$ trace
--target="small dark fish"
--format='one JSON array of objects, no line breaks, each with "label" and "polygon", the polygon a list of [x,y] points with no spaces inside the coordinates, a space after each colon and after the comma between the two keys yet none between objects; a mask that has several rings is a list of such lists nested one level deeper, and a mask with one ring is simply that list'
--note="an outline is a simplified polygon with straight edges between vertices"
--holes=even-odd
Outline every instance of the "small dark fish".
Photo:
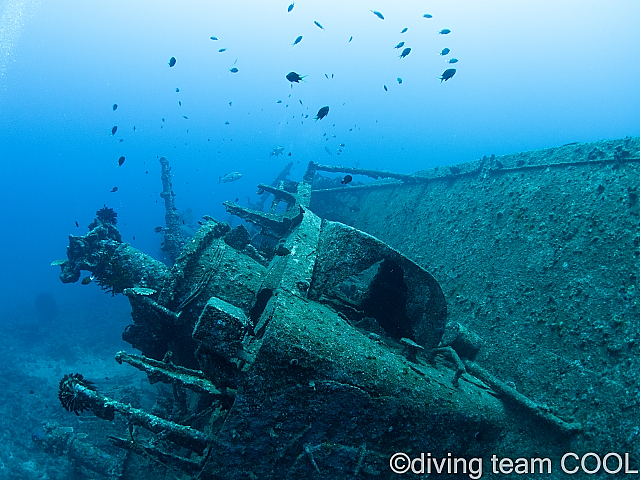
[{"label": "small dark fish", "polygon": [[402,42],[398,43],[394,48],[396,49],[399,49],[403,47],[405,43],[406,42]]},{"label": "small dark fish", "polygon": [[400,56],[398,57],[401,59],[407,56],[411,52],[411,48],[405,48],[402,52]]},{"label": "small dark fish", "polygon": [[314,20],[314,24],[320,28],[320,29],[325,30],[324,28],[319,22],[315,21]]},{"label": "small dark fish", "polygon": [[112,132],[112,136],[115,135],[115,134],[117,130],[117,126],[114,126],[111,131]]},{"label": "small dark fish", "polygon": [[162,120],[160,121],[165,122],[165,119],[163,118],[160,119]]},{"label": "small dark fish", "polygon": [[229,105],[230,106],[232,106],[232,102],[230,100]]},{"label": "small dark fish", "polygon": [[77,227],[79,227],[79,225],[77,221],[75,221],[76,228]]},{"label": "small dark fish", "polygon": [[323,106],[325,107],[320,108],[317,114],[314,118],[316,121],[321,119],[325,117],[328,113],[329,111],[329,107],[327,106]]},{"label": "small dark fish", "polygon": [[449,59],[447,63],[452,64],[459,62],[457,58],[452,58],[450,59]]},{"label": "small dark fish", "polygon": [[171,57],[168,64],[169,64],[169,67],[173,67],[176,63],[176,61],[175,57]]},{"label": "small dark fish", "polygon": [[282,100],[279,100],[275,103],[281,104],[282,102]]},{"label": "small dark fish", "polygon": [[445,35],[450,33],[452,31],[448,29],[443,29],[437,33]]},{"label": "small dark fish", "polygon": [[185,119],[188,119],[188,117],[183,115],[184,120]]},{"label": "small dark fish", "polygon": [[157,227],[155,227],[154,230],[155,233],[161,233],[164,229],[163,227],[159,226]]},{"label": "small dark fish", "polygon": [[117,192],[118,191],[118,187],[116,186],[117,187],[113,187],[113,190],[112,188],[111,193]]},{"label": "small dark fish", "polygon": [[434,17],[430,14],[424,14],[423,17],[426,18],[431,18]]},{"label": "small dark fish", "polygon": [[388,91],[387,86],[385,85],[383,85],[384,90],[387,91]]},{"label": "small dark fish", "polygon": [[450,53],[450,49],[448,48],[443,48],[443,49],[440,53],[441,56],[445,56]]},{"label": "small dark fish", "polygon": [[325,150],[327,154],[332,155],[331,151],[327,148],[329,147],[324,147]]},{"label": "small dark fish", "polygon": [[408,30],[408,29],[406,26],[405,29],[404,27],[400,33],[402,34],[407,32]]},{"label": "small dark fish", "polygon": [[135,235],[131,238],[135,241],[136,240]]},{"label": "small dark fish", "polygon": [[137,130],[135,126],[133,128],[134,133],[135,132],[137,132]]},{"label": "small dark fish", "polygon": [[210,37],[210,39],[215,41],[219,40],[219,38],[215,36],[211,36],[213,37]]},{"label": "small dark fish", "polygon": [[221,48],[220,50],[219,48],[219,53],[221,53],[227,50],[226,48]]},{"label": "small dark fish", "polygon": [[384,20],[384,16],[379,12],[378,11],[370,10],[371,12],[379,18],[383,20]]},{"label": "small dark fish", "polygon": [[299,102],[302,106],[303,104],[303,103],[301,99],[299,99]]},{"label": "small dark fish", "polygon": [[229,121],[224,121],[226,122],[223,124],[228,125],[230,124]]},{"label": "small dark fish", "polygon": [[285,256],[290,254],[291,252],[290,250],[283,246],[279,246],[275,252],[276,255],[281,256]]},{"label": "small dark fish", "polygon": [[348,175],[345,175],[343,179],[340,183],[345,185],[349,183],[353,180],[352,176],[347,174]]},{"label": "small dark fish", "polygon": [[294,2],[292,2],[288,7],[287,11],[288,13],[292,11],[294,7]]},{"label": "small dark fish", "polygon": [[289,72],[286,76],[287,80],[288,80],[292,83],[298,83],[302,80],[304,82],[303,78],[306,78],[306,76],[301,76],[295,72]]},{"label": "small dark fish", "polygon": [[292,45],[294,46],[298,44],[302,40],[303,36],[301,35],[297,37]]},{"label": "small dark fish", "polygon": [[234,67],[228,70],[232,73],[237,73],[239,71],[238,68]]},{"label": "small dark fish", "polygon": [[293,154],[290,152],[289,151],[288,156],[291,156]]},{"label": "small dark fish", "polygon": [[351,42],[353,38],[353,36],[350,36],[350,38],[348,42]]},{"label": "small dark fish", "polygon": [[181,106],[181,101],[179,101],[179,106]]},{"label": "small dark fish", "polygon": [[340,147],[344,147],[347,146],[343,143],[340,143],[339,145]]},{"label": "small dark fish", "polygon": [[179,88],[176,88],[175,91],[178,92],[179,92]]},{"label": "small dark fish", "polygon": [[122,157],[119,157],[118,161],[118,165],[121,166],[122,166],[125,161],[125,157],[124,156],[120,156]]},{"label": "small dark fish", "polygon": [[92,281],[92,280],[91,276],[86,276],[88,277],[83,278],[81,282],[82,285],[87,285],[91,283]]},{"label": "small dark fish", "polygon": [[457,70],[452,68],[450,69],[445,70],[440,78],[442,84],[442,81],[446,81],[454,76]]},{"label": "small dark fish", "polygon": [[112,108],[114,112],[118,107],[118,106],[117,104],[113,104],[113,107]]},{"label": "small dark fish", "polygon": [[397,80],[398,84],[402,84],[403,81],[402,78],[398,77]]}]

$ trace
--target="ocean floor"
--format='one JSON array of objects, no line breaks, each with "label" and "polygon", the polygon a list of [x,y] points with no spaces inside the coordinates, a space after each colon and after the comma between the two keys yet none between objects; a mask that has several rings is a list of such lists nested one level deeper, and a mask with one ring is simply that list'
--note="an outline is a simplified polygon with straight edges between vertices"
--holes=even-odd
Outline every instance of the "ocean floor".
[{"label": "ocean floor", "polygon": [[90,413],[78,416],[63,409],[57,397],[58,383],[65,374],[80,373],[93,382],[99,391],[111,397],[149,408],[154,404],[158,387],[150,385],[144,374],[126,365],[119,365],[114,359],[114,354],[121,349],[131,353],[133,349],[119,338],[123,329],[131,321],[128,301],[118,302],[106,295],[96,304],[86,302],[82,305],[57,305],[57,314],[46,315],[28,306],[2,316],[0,331],[4,346],[0,351],[0,449],[0,479],[24,480],[41,479],[70,479],[103,478],[69,461],[63,444],[53,449],[44,440],[47,423],[61,427],[74,434],[98,431],[102,434],[91,437],[104,439],[104,445],[95,445],[116,457],[124,453],[108,444],[107,433],[125,437],[127,429],[121,421],[109,422],[99,419]]}]

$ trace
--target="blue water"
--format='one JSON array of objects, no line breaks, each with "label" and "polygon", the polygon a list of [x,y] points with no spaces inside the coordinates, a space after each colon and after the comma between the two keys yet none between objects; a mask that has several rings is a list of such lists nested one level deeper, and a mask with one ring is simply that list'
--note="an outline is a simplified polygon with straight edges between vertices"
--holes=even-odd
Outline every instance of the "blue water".
[{"label": "blue water", "polygon": [[[640,98],[637,94],[640,3],[634,0],[611,3],[590,1],[369,1],[299,0],[288,13],[289,0],[230,2],[111,1],[107,2],[11,0],[0,3],[0,141],[2,208],[0,311],[28,311],[37,292],[51,292],[61,304],[90,300],[112,305],[96,285],[61,285],[52,260],[64,258],[68,234],[84,234],[97,209],[105,205],[115,208],[124,240],[157,257],[161,238],[152,229],[164,223],[158,157],[167,155],[173,168],[177,206],[226,220],[223,200],[256,200],[255,184],[271,181],[288,161],[295,161],[293,177],[299,179],[309,161],[409,172],[478,158],[564,144],[640,135]],[[238,182],[218,184],[218,177],[236,170],[244,175]],[[290,70],[306,76],[306,83],[292,84],[284,77]],[[458,70],[453,79],[442,83],[438,77],[450,66]],[[313,118],[322,106],[330,106],[329,116],[315,123]],[[402,41],[413,50],[405,59],[394,46]],[[269,156],[273,146],[284,145],[284,156]],[[445,47],[452,49],[446,58],[437,54]],[[454,65],[445,63],[451,56],[460,60]],[[172,56],[178,61],[172,69],[167,63]],[[444,27],[452,31],[447,35],[437,34]],[[339,142],[346,145],[338,157]],[[370,10],[381,11],[384,21]],[[299,34],[303,41],[291,46]],[[118,168],[119,156],[127,160]]]}]

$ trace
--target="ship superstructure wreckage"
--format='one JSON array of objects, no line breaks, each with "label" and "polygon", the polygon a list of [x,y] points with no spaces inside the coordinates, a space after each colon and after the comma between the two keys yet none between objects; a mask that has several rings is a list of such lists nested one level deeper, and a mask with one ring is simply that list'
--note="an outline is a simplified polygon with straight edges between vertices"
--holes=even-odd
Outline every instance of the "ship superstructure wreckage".
[{"label": "ship superstructure wreckage", "polygon": [[[68,374],[60,382],[58,395],[64,408],[77,414],[88,411],[107,421],[123,415],[129,426],[129,435],[109,438],[114,445],[198,478],[389,478],[389,458],[396,452],[425,452],[480,457],[493,450],[506,426],[523,412],[563,436],[580,430],[580,424],[564,421],[495,378],[473,361],[482,341],[461,325],[447,323],[447,304],[438,282],[422,267],[374,237],[346,225],[318,218],[309,208],[314,179],[322,169],[385,177],[385,173],[310,164],[301,183],[281,179],[271,185],[259,185],[259,192],[273,199],[268,213],[225,201],[226,210],[252,224],[253,235],[242,225],[234,228],[207,216],[192,239],[182,238],[174,202],[168,160],[161,159],[167,225],[163,249],[174,261],[171,268],[121,241],[113,214],[103,208],[85,236],[71,236],[66,261],[58,261],[63,283],[78,281],[82,270],[91,272],[103,289],[129,297],[133,321],[122,335],[142,356],[118,352],[115,360],[146,372],[150,383],[162,382],[173,386],[174,405],[172,418],[162,418],[100,394],[82,374]],[[273,242],[270,250],[258,249],[254,240],[259,237]],[[78,441],[70,455],[82,463],[82,442]],[[122,466],[88,467],[123,475]],[[411,176],[395,175],[401,181],[411,181]]]}]

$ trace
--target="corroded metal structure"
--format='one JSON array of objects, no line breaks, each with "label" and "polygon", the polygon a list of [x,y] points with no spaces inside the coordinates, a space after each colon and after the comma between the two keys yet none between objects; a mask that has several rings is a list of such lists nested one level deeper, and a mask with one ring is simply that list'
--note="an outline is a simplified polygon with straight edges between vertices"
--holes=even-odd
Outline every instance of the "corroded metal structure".
[{"label": "corroded metal structure", "polygon": [[[466,372],[481,372],[465,351],[456,353],[455,345],[469,345],[473,337],[458,330],[449,341],[442,342],[446,324],[446,302],[438,283],[426,270],[376,238],[344,224],[323,220],[309,210],[312,182],[317,166],[312,163],[302,183],[281,181],[277,186],[259,185],[261,192],[274,195],[270,212],[248,209],[227,201],[226,210],[257,226],[274,244],[270,251],[257,249],[244,226],[233,228],[208,216],[170,269],[114,236],[115,225],[99,218],[85,237],[71,237],[67,261],[59,262],[62,282],[78,281],[80,269],[93,271],[96,257],[121,274],[115,293],[125,293],[131,304],[133,321],[122,337],[144,354],[140,357],[119,352],[115,358],[147,373],[149,381],[173,384],[177,415],[165,420],[112,400],[67,378],[64,395],[78,395],[77,404],[105,419],[112,419],[116,411],[147,432],[111,440],[115,445],[200,478],[389,478],[389,458],[395,451],[418,452],[428,450],[436,455],[483,456],[511,420],[498,396],[510,396],[506,387],[497,392],[487,385],[493,378],[485,375],[484,382]],[[565,432],[578,430],[545,411],[543,418]],[[284,214],[274,213],[281,201],[287,205]]]}]

